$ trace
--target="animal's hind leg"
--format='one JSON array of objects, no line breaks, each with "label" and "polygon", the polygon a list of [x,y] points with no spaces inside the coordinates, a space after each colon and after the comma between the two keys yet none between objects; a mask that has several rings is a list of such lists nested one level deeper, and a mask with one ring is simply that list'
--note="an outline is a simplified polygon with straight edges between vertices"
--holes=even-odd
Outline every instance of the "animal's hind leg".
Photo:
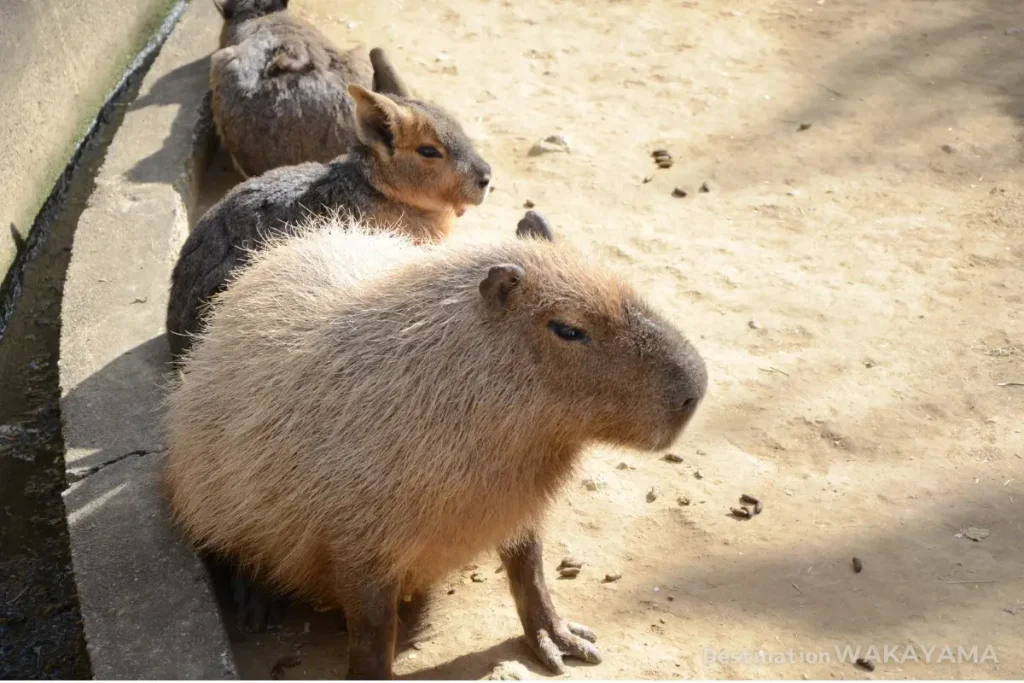
[{"label": "animal's hind leg", "polygon": [[419,635],[425,625],[424,620],[430,605],[430,595],[425,592],[403,596],[398,606],[399,631],[398,642],[398,647],[403,647],[411,644]]},{"label": "animal's hind leg", "polygon": [[277,594],[260,582],[254,579],[239,569],[234,569],[232,576],[232,591],[239,628],[248,632],[255,633],[266,631],[268,627],[278,626],[282,623],[290,601],[288,597]]},{"label": "animal's hind leg", "polygon": [[385,680],[393,678],[392,668],[397,637],[398,617],[398,604],[400,597],[400,586],[396,583],[385,585],[368,583],[345,597],[344,601],[349,643],[349,662],[346,678],[360,680]]}]

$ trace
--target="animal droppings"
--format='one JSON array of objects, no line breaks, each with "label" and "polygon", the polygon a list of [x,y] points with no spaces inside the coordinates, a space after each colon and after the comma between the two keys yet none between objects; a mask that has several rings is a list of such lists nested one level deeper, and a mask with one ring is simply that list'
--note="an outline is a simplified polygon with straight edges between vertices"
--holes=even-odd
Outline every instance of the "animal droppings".
[{"label": "animal droppings", "polygon": [[617,572],[611,573],[606,574],[604,578],[604,582],[609,583],[616,582],[622,578],[622,574]]},{"label": "animal droppings", "polygon": [[681,506],[689,506],[691,503],[691,499],[685,496],[681,496],[677,498],[677,503]]},{"label": "animal droppings", "polygon": [[566,556],[560,562],[556,569],[560,571],[567,568],[574,568],[578,569],[582,567],[584,563],[573,556]]},{"label": "animal droppings", "polygon": [[524,208],[530,209],[535,207],[535,203],[529,199],[528,199],[524,201]]},{"label": "animal droppings", "polygon": [[657,490],[653,487],[649,489],[646,495],[646,499],[649,503],[653,502],[657,499],[658,495]]},{"label": "animal droppings", "polygon": [[858,658],[855,663],[855,665],[867,671],[871,672],[875,670],[875,664],[869,660],[862,658]]},{"label": "animal droppings", "polygon": [[740,502],[749,505],[753,506],[753,514],[755,515],[760,514],[763,508],[762,503],[756,497],[743,493],[740,498]]},{"label": "animal droppings", "polygon": [[863,565],[862,560],[856,557],[852,557],[852,563],[853,569],[855,573],[859,573],[863,570]]},{"label": "animal droppings", "polygon": [[736,507],[730,508],[730,512],[732,516],[738,519],[750,519],[751,513],[749,509],[745,507],[736,508]]},{"label": "animal droppings", "polygon": [[668,462],[673,463],[683,463],[683,457],[675,453],[666,453],[662,459]]}]

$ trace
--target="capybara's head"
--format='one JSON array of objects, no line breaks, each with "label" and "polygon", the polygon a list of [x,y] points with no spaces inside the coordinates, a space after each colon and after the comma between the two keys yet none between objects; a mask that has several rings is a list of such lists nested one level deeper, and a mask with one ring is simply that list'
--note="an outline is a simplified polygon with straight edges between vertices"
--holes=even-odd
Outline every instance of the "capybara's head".
[{"label": "capybara's head", "polygon": [[567,441],[601,441],[641,449],[656,450],[669,446],[693,417],[706,392],[708,379],[705,364],[695,347],[669,322],[649,307],[627,284],[572,252],[545,246],[537,239],[537,253],[549,252],[543,259],[525,258],[518,262],[496,263],[484,271],[478,288],[492,334],[517,339],[541,373],[523,375],[541,383],[560,417],[552,428],[565,431]]},{"label": "capybara's head", "polygon": [[243,21],[287,9],[289,0],[212,0],[225,21]]},{"label": "capybara's head", "polygon": [[355,101],[358,139],[369,151],[375,167],[373,179],[382,192],[406,204],[429,211],[452,211],[460,217],[468,205],[480,205],[487,196],[491,181],[491,167],[480,156],[456,119],[438,106],[418,100],[398,95],[373,92],[353,83],[348,90]]}]

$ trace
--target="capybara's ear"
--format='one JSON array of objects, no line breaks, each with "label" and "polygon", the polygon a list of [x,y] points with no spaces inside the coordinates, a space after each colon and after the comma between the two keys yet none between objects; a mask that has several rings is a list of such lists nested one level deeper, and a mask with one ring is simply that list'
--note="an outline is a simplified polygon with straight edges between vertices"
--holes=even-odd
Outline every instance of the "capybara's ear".
[{"label": "capybara's ear", "polygon": [[526,279],[526,271],[521,267],[514,264],[499,264],[490,268],[487,277],[479,284],[479,290],[488,308],[494,311],[506,310],[510,307],[511,299],[516,292],[520,290]]},{"label": "capybara's ear", "polygon": [[350,84],[348,90],[356,105],[356,124],[358,139],[369,147],[382,146],[390,152],[394,150],[396,140],[400,135],[400,124],[403,118],[403,108],[386,95],[373,92],[357,84]]},{"label": "capybara's ear", "polygon": [[529,210],[524,216],[517,225],[516,235],[520,238],[532,238],[554,242],[553,232],[549,223],[545,217],[535,211]]}]

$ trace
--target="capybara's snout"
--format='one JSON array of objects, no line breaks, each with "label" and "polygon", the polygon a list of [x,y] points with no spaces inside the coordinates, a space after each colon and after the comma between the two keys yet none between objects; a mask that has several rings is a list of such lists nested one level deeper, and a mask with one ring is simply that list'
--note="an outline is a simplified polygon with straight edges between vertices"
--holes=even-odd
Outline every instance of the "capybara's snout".
[{"label": "capybara's snout", "polygon": [[683,342],[674,355],[674,362],[669,372],[669,394],[667,398],[668,407],[673,416],[677,434],[683,430],[696,413],[707,391],[708,379],[706,364],[697,350],[687,342]]}]

